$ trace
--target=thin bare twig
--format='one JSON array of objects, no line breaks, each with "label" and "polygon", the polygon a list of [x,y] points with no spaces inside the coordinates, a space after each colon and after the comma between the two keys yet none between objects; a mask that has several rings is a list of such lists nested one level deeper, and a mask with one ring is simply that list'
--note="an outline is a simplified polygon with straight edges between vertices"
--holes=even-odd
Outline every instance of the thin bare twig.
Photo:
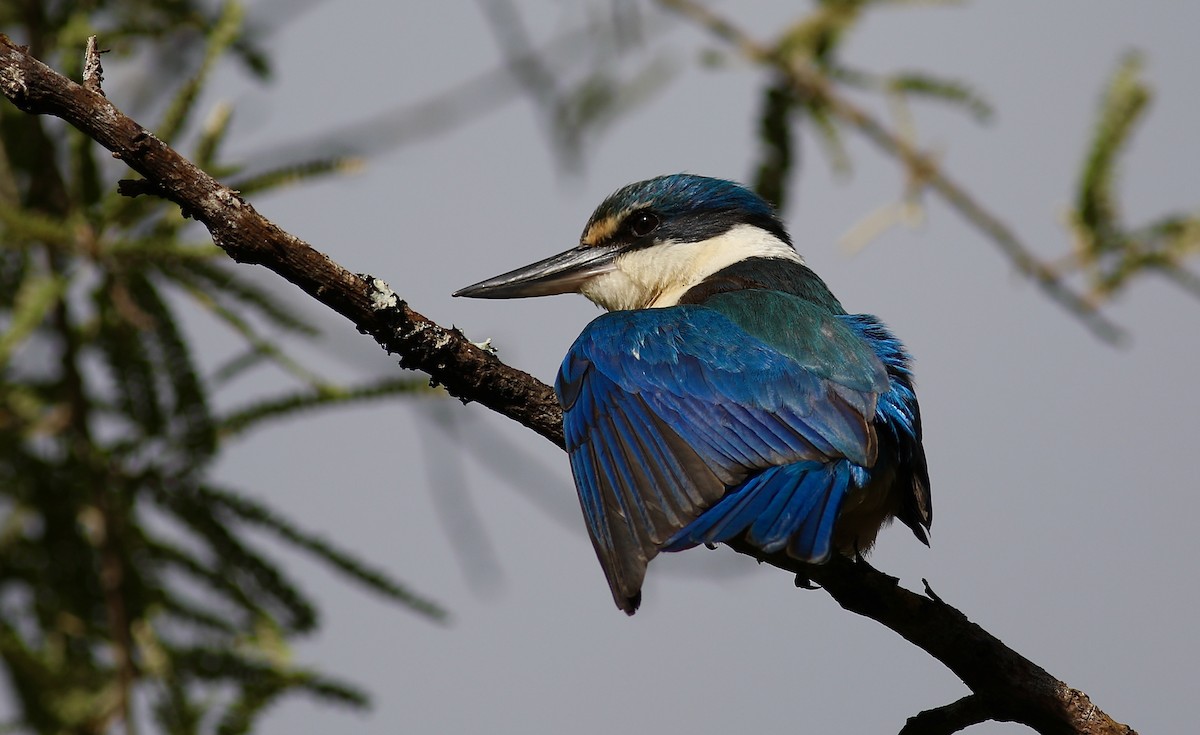
[{"label": "thin bare twig", "polygon": [[658,0],[662,5],[689,17],[732,46],[748,60],[771,67],[786,77],[799,93],[823,105],[835,116],[851,126],[889,156],[897,159],[907,168],[910,182],[930,188],[945,202],[996,244],[1020,273],[1034,281],[1044,293],[1078,319],[1099,338],[1108,343],[1119,343],[1124,337],[1123,330],[1100,313],[1095,305],[1065,284],[1053,267],[1039,259],[1000,218],[990,212],[961,185],[949,177],[933,158],[915,148],[863,109],[836,92],[827,78],[808,65],[781,55],[758,41],[725,18],[693,0]]},{"label": "thin bare twig", "polygon": [[103,71],[100,56],[101,52],[97,47],[97,36],[93,35],[88,37],[85,52],[82,82],[84,87],[99,94],[104,95],[102,87],[103,77]]}]

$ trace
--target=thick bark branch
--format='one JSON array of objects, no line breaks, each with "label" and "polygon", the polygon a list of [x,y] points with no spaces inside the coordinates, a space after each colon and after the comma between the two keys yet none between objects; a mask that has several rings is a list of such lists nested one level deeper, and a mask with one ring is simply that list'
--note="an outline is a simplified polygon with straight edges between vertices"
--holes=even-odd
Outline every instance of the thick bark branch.
[{"label": "thick bark branch", "polygon": [[921,595],[898,586],[898,580],[872,568],[864,561],[836,556],[824,565],[805,565],[783,554],[767,555],[744,544],[731,544],[737,551],[797,574],[797,581],[810,580],[822,586],[844,609],[880,622],[943,663],[970,688],[979,702],[974,707],[987,709],[989,719],[1022,723],[1045,735],[1137,735],[1133,729],[1115,721],[1095,706],[1084,692],[1072,688],[1011,648],[935,595]]},{"label": "thick bark branch", "polygon": [[[380,279],[353,274],[261,216],[236,193],[218,182],[118,110],[103,95],[58,75],[0,34],[0,92],[27,113],[59,116],[114,153],[148,181],[125,183],[123,190],[133,195],[153,193],[173,201],[208,228],[215,242],[238,262],[261,264],[350,320],[392,354],[399,354],[401,366],[424,371],[460,400],[480,402],[562,446],[561,412],[550,388],[471,343],[458,330],[443,328],[407,307]],[[961,702],[916,716],[906,732],[948,732],[946,723],[968,725],[985,717],[1023,723],[1044,734],[1135,735],[1132,729],[1114,721],[1092,704],[1087,695],[1064,684],[934,596],[922,596],[899,587],[896,580],[862,563],[839,557],[822,566],[804,565],[782,554],[767,555],[742,543],[733,543],[735,550],[822,585],[843,608],[880,622],[939,660],[961,678],[974,694]]]},{"label": "thick bark branch", "polygon": [[990,709],[982,698],[973,694],[948,705],[922,712],[910,718],[901,730],[899,735],[949,735],[972,725],[993,719]]}]

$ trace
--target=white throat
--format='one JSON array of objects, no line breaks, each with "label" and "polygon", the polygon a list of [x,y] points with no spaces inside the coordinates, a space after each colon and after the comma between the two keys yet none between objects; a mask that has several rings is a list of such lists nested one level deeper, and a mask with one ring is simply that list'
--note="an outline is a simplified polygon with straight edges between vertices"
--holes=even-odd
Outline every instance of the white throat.
[{"label": "white throat", "polygon": [[793,248],[769,232],[753,225],[739,224],[720,236],[698,242],[680,243],[668,241],[618,256],[615,270],[591,278],[579,288],[581,294],[608,311],[674,306],[687,291],[715,273],[733,264],[752,257],[780,258],[803,264],[803,259]]}]

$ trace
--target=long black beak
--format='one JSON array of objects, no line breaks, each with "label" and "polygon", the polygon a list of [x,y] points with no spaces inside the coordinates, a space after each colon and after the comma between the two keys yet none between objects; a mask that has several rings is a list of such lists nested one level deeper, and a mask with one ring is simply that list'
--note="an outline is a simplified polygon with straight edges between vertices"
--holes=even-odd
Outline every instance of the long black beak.
[{"label": "long black beak", "polygon": [[583,283],[594,276],[613,270],[617,250],[614,246],[580,246],[535,263],[474,284],[456,291],[452,296],[496,299],[541,296],[576,292]]}]

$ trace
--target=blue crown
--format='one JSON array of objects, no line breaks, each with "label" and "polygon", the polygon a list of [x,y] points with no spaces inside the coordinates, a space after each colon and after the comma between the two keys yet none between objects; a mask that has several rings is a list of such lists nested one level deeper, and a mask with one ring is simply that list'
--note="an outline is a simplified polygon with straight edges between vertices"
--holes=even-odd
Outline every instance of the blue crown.
[{"label": "blue crown", "polygon": [[646,205],[668,217],[688,213],[739,212],[758,217],[775,218],[777,213],[770,204],[745,186],[728,180],[682,173],[661,176],[627,185],[619,189],[602,202],[591,217],[592,222],[619,214],[638,205]]}]

